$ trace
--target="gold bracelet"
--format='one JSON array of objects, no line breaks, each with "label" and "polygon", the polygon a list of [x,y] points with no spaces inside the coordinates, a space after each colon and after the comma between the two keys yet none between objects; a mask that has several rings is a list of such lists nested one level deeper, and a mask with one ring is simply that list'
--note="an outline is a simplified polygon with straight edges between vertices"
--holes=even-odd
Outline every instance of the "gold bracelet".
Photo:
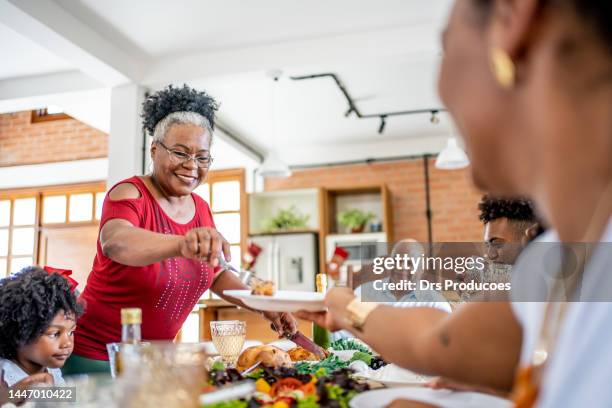
[{"label": "gold bracelet", "polygon": [[371,312],[379,306],[379,303],[369,302],[361,302],[356,296],[346,307],[347,316],[346,316],[345,320],[347,324],[359,331],[361,331],[367,319]]}]

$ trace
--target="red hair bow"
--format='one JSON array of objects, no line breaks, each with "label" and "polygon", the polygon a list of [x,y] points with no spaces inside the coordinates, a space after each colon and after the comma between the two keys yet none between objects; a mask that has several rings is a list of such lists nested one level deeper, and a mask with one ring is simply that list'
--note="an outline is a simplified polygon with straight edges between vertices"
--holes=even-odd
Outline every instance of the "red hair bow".
[{"label": "red hair bow", "polygon": [[51,275],[51,274],[56,273],[60,275],[66,279],[70,284],[71,288],[70,289],[71,292],[75,292],[74,291],[78,285],[77,281],[70,277],[71,274],[72,276],[72,270],[65,269],[61,269],[48,266],[44,266],[44,271]]}]

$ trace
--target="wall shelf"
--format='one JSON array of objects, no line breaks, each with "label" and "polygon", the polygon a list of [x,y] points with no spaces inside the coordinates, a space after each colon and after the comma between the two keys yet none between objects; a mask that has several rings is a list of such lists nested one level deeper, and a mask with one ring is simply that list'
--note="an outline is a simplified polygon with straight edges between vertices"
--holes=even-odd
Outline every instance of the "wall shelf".
[{"label": "wall shelf", "polygon": [[[324,272],[328,256],[326,247],[327,237],[346,237],[353,241],[360,237],[369,242],[375,238],[379,242],[390,242],[393,238],[390,194],[385,184],[375,184],[373,185],[357,185],[338,188],[314,188],[287,190],[280,190],[249,194],[249,235],[264,235],[287,234],[303,232],[317,232],[319,239],[319,270]],[[371,233],[369,224],[363,233],[351,233],[337,224],[337,215],[341,211],[354,208],[373,213],[382,225],[382,231]],[[263,224],[266,220],[275,216],[280,209],[286,209],[293,206],[302,214],[306,214],[310,216],[305,230],[297,231],[266,231]]]},{"label": "wall shelf", "polygon": [[275,233],[277,232],[267,230],[264,226],[265,221],[270,219],[277,215],[280,210],[294,207],[302,215],[309,215],[306,228],[300,231],[295,230],[283,231],[279,231],[276,233],[311,232],[319,232],[321,223],[320,214],[321,189],[311,188],[309,189],[302,189],[275,191],[249,194],[249,235],[257,235]]},{"label": "wall shelf", "polygon": [[351,209],[357,209],[375,214],[375,218],[381,223],[382,231],[371,231],[369,221],[363,233],[374,232],[384,232],[389,240],[392,236],[392,222],[390,196],[386,185],[382,184],[380,185],[366,185],[329,189],[325,189],[324,194],[324,207],[326,212],[324,229],[325,235],[340,234],[350,234],[350,232],[338,223],[337,219],[340,212]]}]

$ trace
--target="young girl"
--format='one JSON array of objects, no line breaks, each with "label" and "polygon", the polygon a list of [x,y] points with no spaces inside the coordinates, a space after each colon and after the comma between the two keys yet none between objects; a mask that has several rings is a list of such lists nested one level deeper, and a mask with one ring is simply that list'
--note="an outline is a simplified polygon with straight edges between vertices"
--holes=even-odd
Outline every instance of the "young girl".
[{"label": "young girl", "polygon": [[37,267],[27,267],[15,275],[0,281],[0,357],[0,383],[7,387],[39,382],[60,386],[64,384],[60,369],[73,351],[73,334],[76,327],[76,320],[83,313],[83,308],[73,293],[74,285],[58,273],[49,273]]}]

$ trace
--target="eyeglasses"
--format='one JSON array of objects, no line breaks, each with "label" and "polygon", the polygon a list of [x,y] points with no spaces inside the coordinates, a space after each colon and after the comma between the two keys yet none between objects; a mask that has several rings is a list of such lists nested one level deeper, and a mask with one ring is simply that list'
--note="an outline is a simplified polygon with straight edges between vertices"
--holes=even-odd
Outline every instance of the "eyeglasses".
[{"label": "eyeglasses", "polygon": [[156,142],[161,146],[169,153],[170,158],[174,163],[178,164],[182,164],[187,162],[192,159],[196,164],[198,168],[209,168],[213,161],[213,158],[208,154],[194,154],[194,155],[178,150],[168,148],[165,144],[161,142]]}]

